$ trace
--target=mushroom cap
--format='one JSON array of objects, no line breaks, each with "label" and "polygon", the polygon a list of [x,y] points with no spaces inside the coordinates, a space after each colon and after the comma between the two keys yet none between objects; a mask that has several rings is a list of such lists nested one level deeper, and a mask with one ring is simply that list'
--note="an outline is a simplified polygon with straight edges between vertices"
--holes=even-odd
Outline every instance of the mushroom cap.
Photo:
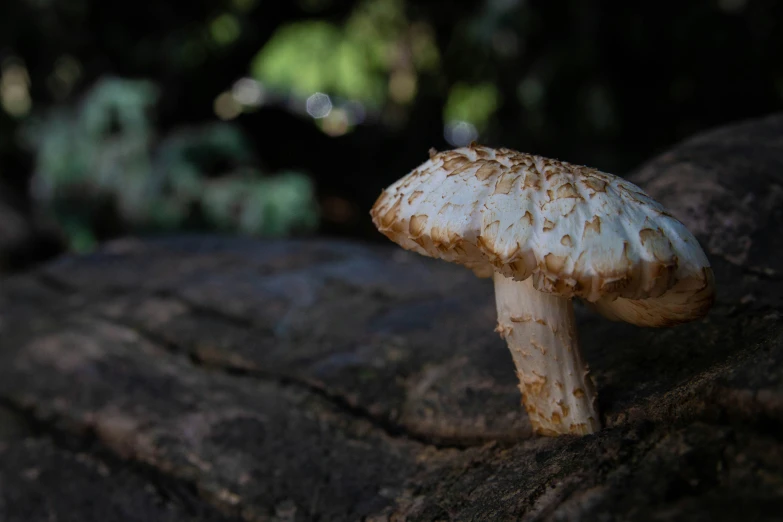
[{"label": "mushroom cap", "polygon": [[714,299],[714,284],[709,262],[694,236],[673,216],[637,186],[618,177],[590,168],[502,148],[496,149],[475,145],[440,153],[430,150],[430,159],[383,191],[370,212],[378,230],[405,249],[467,266],[483,278],[496,272],[519,281],[532,277],[535,289],[567,298],[580,297],[606,317],[643,326],[669,326],[705,316]]}]

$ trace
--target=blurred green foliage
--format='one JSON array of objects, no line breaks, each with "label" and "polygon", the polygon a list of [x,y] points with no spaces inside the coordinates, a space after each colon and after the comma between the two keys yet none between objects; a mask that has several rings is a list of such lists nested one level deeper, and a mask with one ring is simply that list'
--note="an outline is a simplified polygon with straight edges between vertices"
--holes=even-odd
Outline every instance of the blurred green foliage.
[{"label": "blurred green foliage", "polygon": [[333,24],[323,21],[307,21],[282,27],[264,48],[255,61],[252,70],[254,76],[271,87],[284,91],[291,91],[302,96],[307,96],[316,91],[324,91],[379,104],[384,98],[384,85],[380,72],[373,67],[362,48],[344,36],[343,32]]},{"label": "blurred green foliage", "polygon": [[[308,20],[282,25],[274,34],[253,60],[251,71],[255,78],[274,89],[303,96],[319,91],[360,101],[375,107],[381,106],[389,97],[402,104],[410,103],[416,93],[416,73],[424,71],[435,71],[439,65],[440,56],[431,31],[426,26],[412,24],[406,19],[404,2],[400,0],[361,0],[342,25],[323,20]],[[406,51],[413,59],[406,59]]]},{"label": "blurred green foliage", "polygon": [[480,131],[486,128],[490,118],[500,106],[499,94],[496,85],[486,82],[475,85],[470,85],[463,83],[457,83],[450,89],[444,110],[445,121],[464,121],[474,124]]},{"label": "blurred green foliage", "polygon": [[227,123],[209,124],[193,128],[181,128],[157,137],[152,115],[159,95],[157,88],[150,82],[109,78],[97,83],[76,107],[58,108],[40,119],[31,119],[23,132],[36,154],[36,168],[32,182],[32,194],[61,224],[74,250],[85,251],[95,247],[107,210],[124,230],[173,230],[195,226],[256,235],[285,235],[295,231],[311,230],[318,224],[312,181],[299,172],[285,172],[267,178],[255,167],[249,145],[238,128]]},{"label": "blurred green foliage", "polygon": [[[594,166],[621,175],[653,154],[702,129],[783,109],[783,2],[776,0],[699,0],[692,2],[650,2],[491,0],[464,3],[439,0],[297,0],[282,3],[253,0],[194,0],[180,4],[150,0],[108,3],[101,0],[21,0],[0,3],[0,185],[26,197],[31,176],[35,201],[47,206],[75,248],[86,249],[97,241],[131,231],[216,229],[257,234],[286,234],[316,228],[321,234],[379,238],[366,213],[380,190],[422,161],[431,146],[441,150],[471,139]],[[153,81],[106,80],[107,75]],[[29,148],[18,140],[22,128]]]}]

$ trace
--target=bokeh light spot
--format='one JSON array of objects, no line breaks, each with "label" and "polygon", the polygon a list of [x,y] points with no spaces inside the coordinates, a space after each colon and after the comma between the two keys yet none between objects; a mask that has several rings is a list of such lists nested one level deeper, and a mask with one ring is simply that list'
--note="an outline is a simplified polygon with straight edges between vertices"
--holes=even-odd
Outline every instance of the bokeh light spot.
[{"label": "bokeh light spot", "polygon": [[231,93],[226,91],[217,96],[213,106],[216,116],[222,120],[227,120],[234,119],[242,113],[242,106],[237,101]]},{"label": "bokeh light spot", "polygon": [[444,137],[449,144],[456,147],[466,146],[478,138],[478,132],[475,126],[471,123],[464,121],[453,121],[445,124]]},{"label": "bokeh light spot", "polygon": [[308,114],[315,119],[324,118],[329,115],[332,110],[332,103],[330,98],[326,93],[317,92],[308,97],[306,104],[306,109]]},{"label": "bokeh light spot", "polygon": [[397,70],[392,73],[389,82],[389,94],[393,101],[400,104],[407,104],[412,101],[417,91],[417,78],[414,72],[409,70]]},{"label": "bokeh light spot", "polygon": [[229,13],[224,13],[213,20],[210,26],[210,31],[213,41],[219,45],[226,46],[234,42],[239,36],[241,32],[241,28],[238,19],[233,15]]},{"label": "bokeh light spot", "polygon": [[322,123],[321,128],[323,132],[330,136],[335,137],[346,134],[350,129],[349,119],[346,111],[341,108],[334,108],[326,117],[321,120]]},{"label": "bokeh light spot", "polygon": [[13,58],[5,60],[0,68],[0,104],[5,111],[10,115],[16,117],[22,117],[28,114],[32,106],[32,101],[29,90],[30,86],[30,79],[25,65],[18,59]]},{"label": "bokeh light spot", "polygon": [[237,102],[243,106],[254,107],[260,106],[264,100],[264,90],[261,83],[251,78],[241,78],[234,83],[231,91],[232,95]]}]

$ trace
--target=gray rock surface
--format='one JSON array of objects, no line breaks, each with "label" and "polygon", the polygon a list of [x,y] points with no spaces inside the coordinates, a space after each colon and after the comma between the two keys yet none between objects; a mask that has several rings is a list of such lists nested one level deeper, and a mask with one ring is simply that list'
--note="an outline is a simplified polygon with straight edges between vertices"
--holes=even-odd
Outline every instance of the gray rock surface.
[{"label": "gray rock surface", "polygon": [[3,280],[0,292],[0,520],[249,520],[553,520],[687,520],[692,521],[781,520],[783,512],[783,265],[778,261],[783,143],[783,116],[776,116],[698,136],[649,163],[632,176],[698,234],[713,261],[719,292],[715,308],[705,320],[671,329],[643,329],[609,322],[579,307],[578,318],[585,355],[596,378],[606,429],[588,437],[535,438],[522,411],[510,354],[496,333],[492,285],[455,266],[394,249],[328,241],[260,241],[207,237],[115,242],[90,257],[65,257],[34,272]]}]

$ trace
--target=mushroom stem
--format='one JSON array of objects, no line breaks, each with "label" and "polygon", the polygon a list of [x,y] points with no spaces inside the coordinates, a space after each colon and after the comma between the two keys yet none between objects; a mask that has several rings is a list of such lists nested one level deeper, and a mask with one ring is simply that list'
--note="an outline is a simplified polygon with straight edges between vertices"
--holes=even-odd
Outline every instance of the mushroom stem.
[{"label": "mushroom stem", "polygon": [[519,282],[495,272],[494,281],[498,318],[497,330],[507,342],[517,369],[522,399],[535,433],[551,436],[568,433],[577,434],[593,433],[601,428],[596,408],[596,391],[580,354],[572,301],[566,298],[537,291],[533,286],[531,277]]}]

